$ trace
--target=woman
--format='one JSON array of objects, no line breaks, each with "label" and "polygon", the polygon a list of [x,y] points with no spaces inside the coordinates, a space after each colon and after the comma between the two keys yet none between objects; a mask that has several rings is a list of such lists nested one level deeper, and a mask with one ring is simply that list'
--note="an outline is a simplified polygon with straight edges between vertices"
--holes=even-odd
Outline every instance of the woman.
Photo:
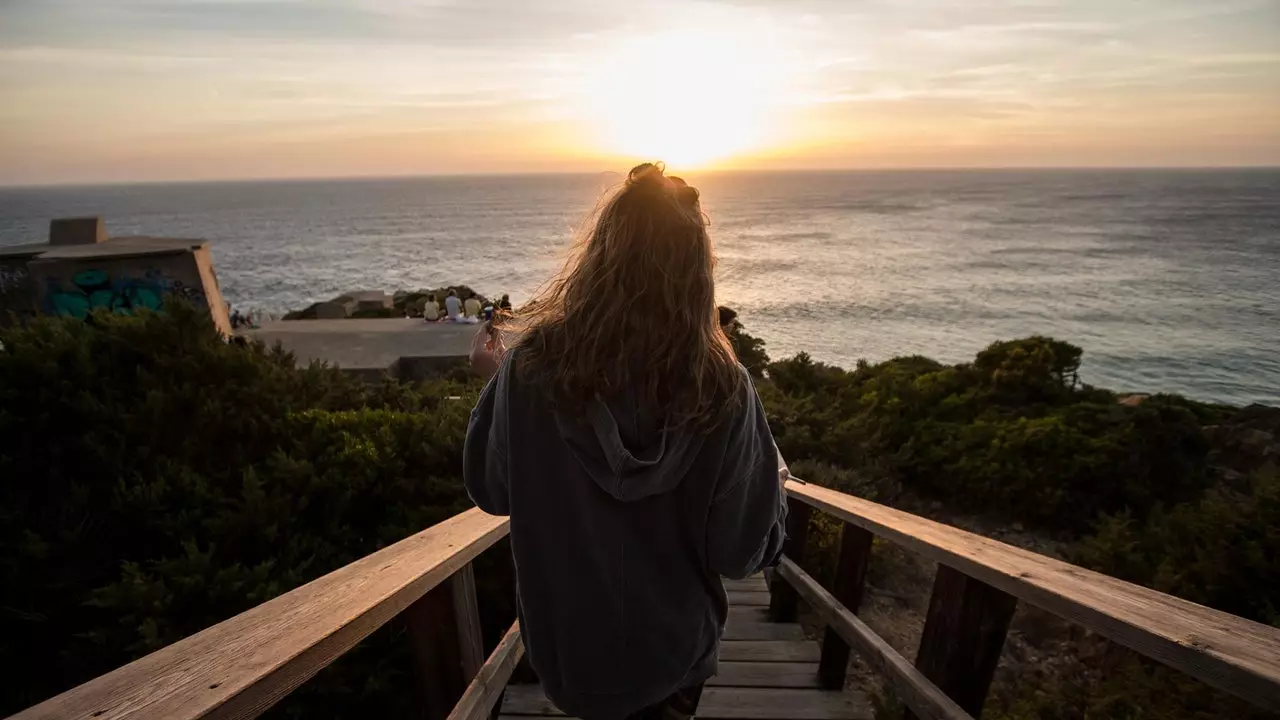
[{"label": "woman", "polygon": [[720,329],[714,296],[712,248],[695,189],[648,163],[632,170],[625,185],[607,200],[565,270],[517,320],[522,334],[510,353],[504,352],[501,332],[479,334],[471,356],[476,369],[493,376],[470,417],[463,469],[470,497],[486,512],[508,516],[519,589],[520,622],[528,654],[548,696],[567,714],[587,719],[692,717],[704,681],[716,672],[719,637],[728,612],[721,576],[743,578],[776,561],[783,543],[785,510],[773,440],[755,390]]},{"label": "woman", "polygon": [[427,300],[423,307],[423,317],[426,322],[436,322],[440,317],[440,307],[436,295],[433,293],[428,295]]}]

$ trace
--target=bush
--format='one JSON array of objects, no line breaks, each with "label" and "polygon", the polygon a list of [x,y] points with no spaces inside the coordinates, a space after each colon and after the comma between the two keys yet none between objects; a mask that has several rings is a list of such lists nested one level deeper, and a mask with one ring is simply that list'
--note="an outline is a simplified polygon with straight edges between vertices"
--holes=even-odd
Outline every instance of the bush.
[{"label": "bush", "polygon": [[[10,671],[0,699],[0,713],[13,712],[202,629],[429,526],[469,506],[461,481],[461,451],[469,411],[480,385],[443,381],[418,387],[391,381],[371,388],[321,364],[297,370],[292,356],[279,350],[225,343],[202,313],[175,305],[166,314],[94,315],[87,323],[46,317],[0,334],[0,530],[0,661]],[[332,715],[334,698],[348,697],[362,708],[396,708],[412,690],[389,680],[413,667],[400,649],[401,671],[382,668],[383,656],[356,650],[324,683],[312,683],[286,700],[284,711],[323,707]],[[510,602],[498,602],[488,615],[488,639],[495,640],[514,615]],[[388,644],[395,628],[370,640]]]},{"label": "bush", "polygon": [[1273,469],[1253,474],[1248,492],[1241,492],[1225,487],[1211,488],[1199,501],[1157,510],[1141,523],[1124,514],[1109,516],[1101,522],[1097,533],[1085,539],[1077,548],[1073,560],[1081,565],[1227,612],[1280,627],[1280,475]]},{"label": "bush", "polygon": [[805,354],[769,365],[771,387],[761,391],[780,448],[786,457],[808,457],[900,481],[904,488],[946,501],[956,507],[1077,534],[1087,531],[1100,513],[1128,510],[1141,518],[1159,503],[1194,499],[1208,484],[1206,461],[1209,444],[1186,400],[1155,397],[1135,407],[1120,405],[1113,394],[1080,386],[1075,378],[1081,351],[1067,344],[1039,337],[991,345],[970,365],[945,366],[923,357],[900,358],[848,371],[813,361]]}]

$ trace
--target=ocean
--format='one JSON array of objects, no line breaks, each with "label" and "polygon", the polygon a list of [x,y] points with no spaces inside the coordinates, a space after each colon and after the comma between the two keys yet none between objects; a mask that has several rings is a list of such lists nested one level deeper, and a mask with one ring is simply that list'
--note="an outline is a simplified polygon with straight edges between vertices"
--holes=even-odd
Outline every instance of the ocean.
[{"label": "ocean", "polygon": [[[1174,392],[1214,402],[1280,404],[1280,170],[1258,170],[1056,170],[713,173],[685,175],[702,193],[718,252],[718,299],[738,309],[748,332],[761,336],[775,359],[805,351],[816,359],[845,366],[915,353],[951,363],[965,361],[993,341],[1041,333],[1082,346],[1084,381],[1121,391]],[[557,269],[572,236],[616,174],[167,184],[0,189],[0,245],[43,241],[51,217],[102,215],[111,233],[200,237],[210,241],[224,297],[239,309],[276,315],[350,290],[423,288],[462,282],[490,295],[509,293],[518,304]]]}]

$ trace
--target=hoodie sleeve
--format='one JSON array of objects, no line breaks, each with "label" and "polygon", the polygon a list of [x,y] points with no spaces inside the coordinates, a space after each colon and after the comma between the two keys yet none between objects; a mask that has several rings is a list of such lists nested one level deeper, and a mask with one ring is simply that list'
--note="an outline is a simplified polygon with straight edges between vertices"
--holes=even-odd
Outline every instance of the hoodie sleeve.
[{"label": "hoodie sleeve", "polygon": [[744,401],[738,408],[710,510],[708,529],[709,560],[712,570],[725,577],[736,579],[745,578],[776,562],[781,552],[785,533],[786,499],[779,479],[776,449],[761,403],[746,372]]},{"label": "hoodie sleeve", "polygon": [[464,448],[463,474],[468,495],[479,508],[492,515],[509,515],[509,490],[507,472],[508,441],[507,426],[507,379],[508,363],[504,362],[499,370],[485,387],[471,413]]}]

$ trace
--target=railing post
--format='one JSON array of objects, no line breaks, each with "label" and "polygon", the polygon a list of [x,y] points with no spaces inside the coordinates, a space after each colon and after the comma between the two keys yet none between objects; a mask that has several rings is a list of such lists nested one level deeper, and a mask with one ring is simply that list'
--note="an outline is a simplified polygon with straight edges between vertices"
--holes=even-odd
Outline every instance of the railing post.
[{"label": "railing post", "polygon": [[473,566],[469,563],[451,577],[404,610],[416,662],[423,705],[422,717],[428,720],[444,720],[485,661],[476,597]]},{"label": "railing post", "polygon": [[[783,554],[798,565],[802,565],[806,546],[811,508],[805,502],[789,502],[786,532]],[[795,590],[782,578],[775,573],[770,584],[770,617],[775,622],[794,622],[796,618],[798,596]]]},{"label": "railing post", "polygon": [[[870,531],[844,521],[841,533],[841,545],[835,572],[833,596],[850,612],[856,614],[862,598],[866,574],[869,563],[874,536]],[[835,631],[827,626],[822,644],[819,671],[820,684],[827,689],[843,689],[851,648]]]},{"label": "railing post", "polygon": [[[980,713],[1002,650],[1007,631],[1017,603],[1016,598],[944,564],[939,563],[924,630],[916,660],[916,667],[962,708],[976,718]],[[906,718],[915,718],[908,710]]]}]

